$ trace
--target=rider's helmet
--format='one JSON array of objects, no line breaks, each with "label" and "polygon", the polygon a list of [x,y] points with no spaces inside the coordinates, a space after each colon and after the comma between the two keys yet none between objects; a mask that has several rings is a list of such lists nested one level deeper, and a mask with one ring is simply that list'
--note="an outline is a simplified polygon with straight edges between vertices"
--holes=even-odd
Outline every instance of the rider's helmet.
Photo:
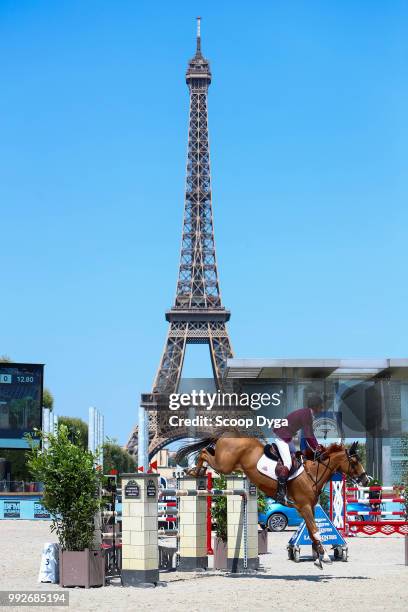
[{"label": "rider's helmet", "polygon": [[323,400],[322,396],[318,393],[314,392],[314,393],[310,394],[307,400],[307,407],[311,409],[314,412],[319,412],[323,410]]}]

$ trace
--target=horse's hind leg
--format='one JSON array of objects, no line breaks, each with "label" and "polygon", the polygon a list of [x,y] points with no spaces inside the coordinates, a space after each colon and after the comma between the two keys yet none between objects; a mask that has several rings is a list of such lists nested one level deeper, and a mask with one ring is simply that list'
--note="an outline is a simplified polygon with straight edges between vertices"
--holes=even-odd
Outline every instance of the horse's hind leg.
[{"label": "horse's hind leg", "polygon": [[230,438],[221,438],[216,443],[215,448],[210,446],[202,450],[199,455],[196,468],[188,473],[198,476],[203,469],[205,474],[204,462],[206,463],[217,472],[221,474],[231,474],[236,469],[241,469],[239,462],[239,450],[237,450],[233,444],[231,449],[230,447],[233,440]]},{"label": "horse's hind leg", "polygon": [[[215,453],[213,449],[209,449],[205,448],[200,454],[199,459],[197,464],[197,468],[200,464],[200,468],[205,462],[207,464],[213,469],[218,472],[220,471],[215,457]],[[203,470],[206,470],[205,466]]]},{"label": "horse's hind leg", "polygon": [[193,476],[197,477],[202,476],[206,474],[207,467],[204,465],[207,464],[211,466],[215,471],[219,471],[215,459],[215,453],[213,448],[204,448],[198,456],[197,463],[195,467],[188,470],[187,473]]},{"label": "horse's hind leg", "polygon": [[205,449],[200,452],[200,453],[197,460],[196,466],[187,470],[186,472],[190,475],[196,477],[204,476],[206,473],[206,469],[207,469],[204,464],[208,462],[206,456],[207,458],[207,453],[206,449]]},{"label": "horse's hind leg", "polygon": [[188,473],[195,476],[201,476],[205,474],[206,470],[205,463],[207,464],[215,471],[222,474],[229,474],[233,471],[234,467],[234,463],[232,462],[219,461],[219,453],[217,454],[217,448],[216,450],[206,448],[201,451],[198,458],[196,467],[189,471]]}]

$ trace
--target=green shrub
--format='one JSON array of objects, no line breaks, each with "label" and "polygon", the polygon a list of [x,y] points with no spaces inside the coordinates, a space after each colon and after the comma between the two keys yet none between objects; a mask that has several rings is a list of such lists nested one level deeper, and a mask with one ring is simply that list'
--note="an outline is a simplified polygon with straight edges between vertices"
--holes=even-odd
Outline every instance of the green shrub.
[{"label": "green shrub", "polygon": [[324,488],[323,488],[320,494],[319,499],[319,503],[323,509],[326,514],[329,514],[330,510],[330,497],[328,491]]},{"label": "green shrub", "polygon": [[[216,537],[220,539],[224,542],[227,542],[227,498],[222,496],[213,498],[213,504],[211,510],[211,516],[216,525],[215,531]],[[214,489],[226,490],[227,486],[225,475],[221,475],[213,480],[213,485]],[[258,490],[258,500],[257,498],[258,506],[258,512],[264,512],[267,506],[266,497],[264,493]]]},{"label": "green shrub", "polygon": [[[224,542],[227,542],[227,501],[226,497],[220,497],[222,496],[213,498],[213,504],[211,510],[211,514],[212,518],[215,523],[215,529],[216,537],[220,539]],[[224,475],[221,475],[213,480],[213,485],[214,489],[226,489],[227,483]]]},{"label": "green shrub", "polygon": [[48,448],[44,450],[34,446],[34,440],[29,435],[30,449],[28,463],[29,468],[35,479],[44,483],[43,505],[52,515],[51,531],[55,531],[62,549],[76,551],[80,551],[86,548],[91,548],[94,537],[94,517],[102,504],[99,493],[102,477],[102,473],[95,468],[96,455],[81,447],[76,440],[70,440],[72,434],[65,425],[60,425],[58,435],[38,433],[39,437],[48,439]]},{"label": "green shrub", "polygon": [[263,492],[258,489],[258,493],[257,506],[258,513],[263,513],[266,511],[267,507],[266,496]]}]

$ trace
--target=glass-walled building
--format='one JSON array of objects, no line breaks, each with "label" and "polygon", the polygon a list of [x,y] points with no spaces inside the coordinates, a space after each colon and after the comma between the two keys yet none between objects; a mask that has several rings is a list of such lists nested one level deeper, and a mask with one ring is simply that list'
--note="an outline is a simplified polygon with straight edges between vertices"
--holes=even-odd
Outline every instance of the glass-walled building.
[{"label": "glass-walled building", "polygon": [[[370,359],[366,360],[332,359],[228,359],[226,377],[237,392],[253,394],[257,393],[278,394],[281,400],[278,406],[259,410],[282,419],[290,412],[307,406],[307,397],[313,393],[319,393],[323,397],[324,411],[315,417],[314,426],[316,436],[321,443],[343,440],[348,441],[358,440],[366,445],[366,470],[387,485],[399,483],[408,469],[407,443],[408,439],[408,359]],[[272,437],[274,433],[264,428],[263,432],[266,437]]]}]

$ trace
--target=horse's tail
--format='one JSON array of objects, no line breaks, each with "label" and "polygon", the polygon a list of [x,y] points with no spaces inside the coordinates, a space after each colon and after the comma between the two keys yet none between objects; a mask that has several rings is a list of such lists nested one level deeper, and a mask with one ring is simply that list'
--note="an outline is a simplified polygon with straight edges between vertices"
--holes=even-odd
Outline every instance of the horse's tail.
[{"label": "horse's tail", "polygon": [[196,453],[202,450],[208,446],[215,443],[217,438],[215,437],[216,436],[212,437],[203,438],[195,442],[187,444],[179,448],[176,454],[175,459],[177,465],[179,465],[185,458],[194,453]]}]

